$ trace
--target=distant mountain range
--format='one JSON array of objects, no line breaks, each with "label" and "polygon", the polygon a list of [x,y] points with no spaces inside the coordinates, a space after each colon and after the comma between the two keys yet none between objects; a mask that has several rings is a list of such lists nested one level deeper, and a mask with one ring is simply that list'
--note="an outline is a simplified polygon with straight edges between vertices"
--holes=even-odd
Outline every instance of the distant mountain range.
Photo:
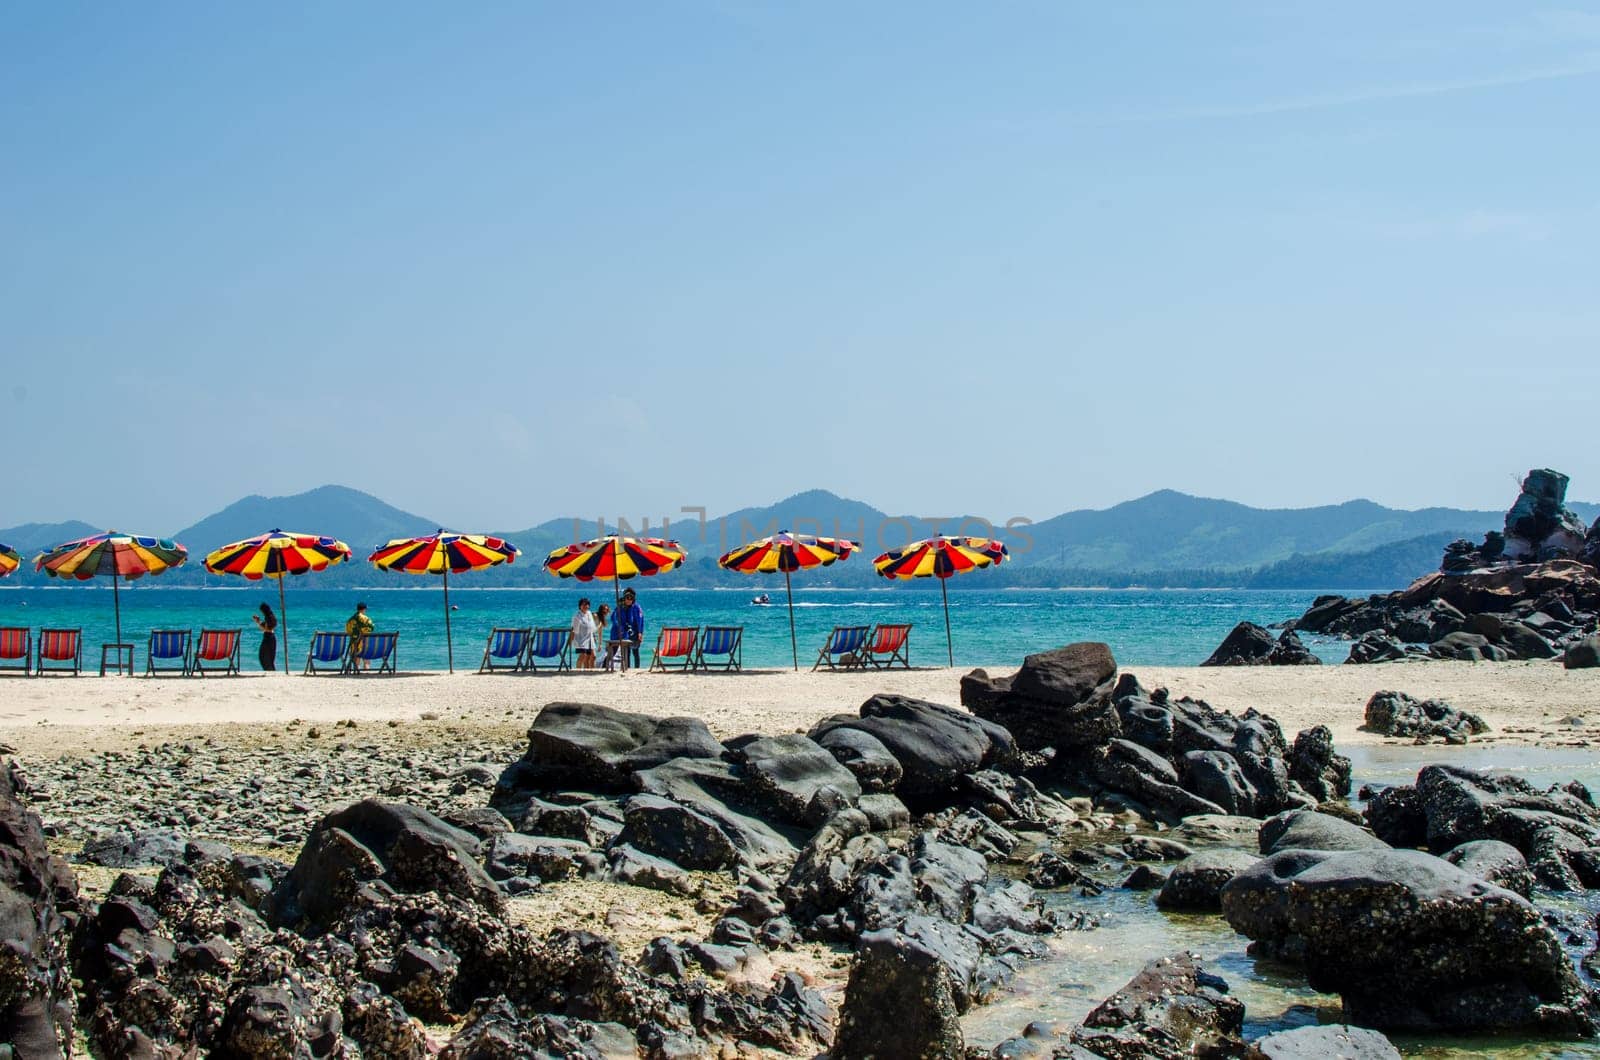
[{"label": "distant mountain range", "polygon": [[[861,543],[862,557],[802,576],[808,586],[857,586],[875,583],[870,557],[908,540],[941,533],[993,534],[1009,542],[1013,562],[980,578],[956,580],[951,588],[1041,585],[1375,589],[1401,585],[1437,566],[1444,544],[1457,537],[1476,538],[1503,525],[1503,512],[1435,508],[1399,511],[1364,500],[1306,509],[1264,509],[1164,490],[1102,510],[1079,510],[1039,521],[990,524],[978,516],[925,517],[895,516],[824,490],[812,490],[763,507],[746,508],[719,516],[679,515],[669,525],[633,525],[626,532],[678,538],[691,552],[685,570],[670,576],[678,586],[741,585],[770,588],[770,580],[730,574],[716,567],[716,557],[738,543],[783,529],[848,537]],[[197,562],[204,552],[274,527],[331,534],[347,541],[360,559],[388,539],[430,533],[442,523],[401,510],[359,490],[330,484],[290,497],[246,497],[170,536],[191,548],[192,564],[163,576],[162,584],[200,584],[208,577]],[[554,519],[523,530],[495,531],[524,550],[521,563],[474,575],[472,584],[486,586],[554,585],[538,566],[549,549],[616,529],[589,519]],[[0,539],[27,555],[102,528],[76,521],[0,528]],[[319,587],[396,586],[402,579],[355,561],[316,577]],[[1600,504],[1569,503],[1588,522],[1600,517]]]}]

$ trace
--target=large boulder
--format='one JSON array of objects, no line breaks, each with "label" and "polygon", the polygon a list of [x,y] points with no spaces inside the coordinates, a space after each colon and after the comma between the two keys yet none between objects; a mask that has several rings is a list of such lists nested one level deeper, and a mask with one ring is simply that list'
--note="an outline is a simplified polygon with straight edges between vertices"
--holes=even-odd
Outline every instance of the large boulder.
[{"label": "large boulder", "polygon": [[526,793],[562,789],[585,790],[626,790],[632,772],[649,769],[676,758],[717,759],[726,751],[701,720],[687,717],[657,718],[594,704],[555,702],[545,705],[528,730],[528,752],[501,775],[492,802],[501,808],[526,799]]},{"label": "large boulder", "polygon": [[1579,890],[1600,886],[1600,813],[1588,798],[1569,789],[1555,788],[1542,792],[1523,779],[1510,774],[1482,773],[1446,765],[1429,765],[1419,772],[1415,787],[1418,805],[1425,819],[1426,843],[1430,850],[1441,853],[1473,840],[1496,839],[1514,846],[1525,857],[1539,882],[1555,890]]},{"label": "large boulder", "polygon": [[1456,708],[1439,699],[1419,700],[1405,693],[1383,690],[1373,694],[1365,708],[1364,730],[1399,737],[1435,737],[1454,743],[1465,743],[1472,736],[1488,731],[1489,727],[1479,716]]},{"label": "large boulder", "polygon": [[1569,646],[1563,655],[1563,667],[1569,670],[1600,667],[1600,633],[1585,638]]},{"label": "large boulder", "polygon": [[858,716],[838,715],[818,723],[807,735],[820,744],[836,729],[853,729],[874,736],[900,764],[904,774],[894,792],[911,806],[949,803],[959,794],[961,777],[981,769],[1011,765],[1016,755],[1016,746],[1009,733],[1001,726],[955,709],[906,696],[878,694],[861,705]]},{"label": "large boulder", "polygon": [[1523,482],[1521,492],[1505,517],[1505,556],[1514,560],[1535,562],[1576,556],[1582,551],[1588,527],[1580,518],[1564,504],[1569,477],[1551,469],[1536,469],[1530,471]]},{"label": "large boulder", "polygon": [[[717,760],[681,758],[633,774],[633,783],[640,793],[676,803],[712,822],[732,843],[742,864],[761,871],[785,871],[794,860],[801,840],[801,829],[783,822],[763,818],[737,766]],[[672,845],[641,849],[671,858]],[[688,827],[687,817],[679,822]]]},{"label": "large boulder", "polygon": [[769,810],[771,815],[798,824],[818,826],[839,810],[857,804],[863,790],[855,775],[828,751],[804,735],[792,733],[754,739],[733,750],[732,755],[743,767],[743,779],[752,799]]},{"label": "large boulder", "polygon": [[1567,1037],[1593,1034],[1591,1001],[1557,939],[1535,908],[1519,895],[1492,885],[1432,855],[1410,850],[1314,851],[1295,848],[1271,855],[1236,877],[1222,891],[1223,912],[1234,929],[1256,941],[1251,951],[1302,963],[1313,989],[1340,994],[1350,1021],[1384,1030],[1437,1031],[1520,1030]]},{"label": "large boulder", "polygon": [[1285,812],[1263,822],[1258,836],[1259,848],[1263,856],[1293,849],[1328,851],[1382,849],[1389,845],[1371,833],[1341,818],[1308,809],[1300,809]]},{"label": "large boulder", "polygon": [[843,1060],[963,1060],[966,1051],[955,998],[956,989],[949,963],[938,942],[891,928],[865,933],[852,966],[839,1017],[832,1055]]},{"label": "large boulder", "polygon": [[1286,630],[1275,640],[1269,631],[1254,623],[1246,621],[1238,623],[1209,658],[1199,665],[1206,667],[1252,665],[1319,665],[1321,660],[1305,646],[1293,630]]},{"label": "large boulder", "polygon": [[1401,1060],[1401,1054],[1385,1036],[1373,1030],[1341,1024],[1304,1026],[1267,1035],[1251,1043],[1244,1060]]},{"label": "large boulder", "polygon": [[1091,1055],[1116,1060],[1188,1060],[1195,1057],[1239,1055],[1240,1050],[1245,1004],[1227,994],[1227,984],[1219,977],[1206,971],[1195,954],[1181,953],[1151,961],[1130,982],[1090,1012],[1072,1034],[1071,1042]]},{"label": "large boulder", "polygon": [[1517,848],[1497,840],[1477,840],[1458,845],[1444,854],[1445,860],[1469,873],[1527,898],[1531,898],[1534,882],[1534,878],[1526,860]]},{"label": "large boulder", "polygon": [[716,870],[732,867],[740,861],[740,849],[718,822],[686,805],[654,795],[637,795],[625,803],[625,823],[616,843],[653,856],[665,858],[684,868],[700,870]]},{"label": "large boulder", "polygon": [[1492,643],[1482,635],[1463,631],[1449,634],[1432,643],[1428,650],[1432,658],[1462,661],[1503,661],[1511,657],[1505,649]]},{"label": "large boulder", "polygon": [[379,882],[396,892],[446,894],[465,899],[489,911],[498,913],[504,905],[501,891],[477,860],[482,845],[475,837],[449,825],[427,811],[407,805],[365,800],[323,817],[312,830],[291,871],[279,882],[271,901],[277,923],[322,925],[345,913],[353,896]]},{"label": "large boulder", "polygon": [[1191,814],[1222,814],[1228,812],[1225,808],[1187,790],[1180,785],[1178,774],[1165,758],[1129,740],[1113,739],[1092,758],[1091,771],[1094,779],[1108,788],[1138,800],[1159,818],[1173,824]]},{"label": "large boulder", "polygon": [[1345,798],[1351,793],[1352,765],[1350,758],[1335,753],[1332,731],[1326,725],[1318,725],[1298,733],[1288,755],[1289,777],[1309,795],[1320,802]]},{"label": "large boulder", "polygon": [[850,728],[836,728],[823,733],[817,740],[818,745],[824,748],[842,765],[851,772],[864,793],[890,793],[899,785],[904,773],[901,764],[876,737],[867,732]]},{"label": "large boulder", "polygon": [[1093,746],[1118,733],[1117,717],[1108,700],[1111,679],[1116,675],[1117,666],[1108,646],[1097,642],[1082,642],[1027,656],[1016,674],[1006,678],[991,678],[984,670],[975,670],[961,678],[961,703],[976,715],[1006,728],[1023,750],[1064,749]]},{"label": "large boulder", "polygon": [[10,763],[0,766],[0,1041],[8,1044],[17,1060],[55,1060],[71,1050],[74,995],[68,952],[69,939],[80,914],[77,883],[66,863],[49,852],[38,817],[17,798],[19,784]]},{"label": "large boulder", "polygon": [[1231,849],[1215,849],[1197,852],[1179,862],[1171,871],[1156,897],[1156,905],[1164,910],[1195,912],[1221,912],[1221,889],[1238,874],[1252,867],[1259,859],[1253,854]]}]

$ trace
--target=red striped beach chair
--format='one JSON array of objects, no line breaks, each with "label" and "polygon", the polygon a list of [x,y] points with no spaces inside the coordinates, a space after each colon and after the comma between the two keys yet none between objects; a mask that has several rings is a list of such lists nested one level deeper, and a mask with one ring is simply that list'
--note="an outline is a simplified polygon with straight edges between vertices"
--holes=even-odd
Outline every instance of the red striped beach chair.
[{"label": "red striped beach chair", "polygon": [[909,634],[912,624],[878,624],[867,644],[860,650],[859,657],[861,666],[882,669],[898,667],[909,669]]},{"label": "red striped beach chair", "polygon": [[532,635],[532,628],[510,628],[498,627],[491,632],[480,668],[480,673],[498,670],[515,671],[524,668],[526,651]]},{"label": "red striped beach chair", "polygon": [[326,631],[314,633],[308,653],[308,657],[304,674],[311,675],[322,672],[342,672],[350,640],[349,635],[342,631]]},{"label": "red striped beach chair", "polygon": [[147,677],[159,673],[176,673],[187,675],[190,669],[190,648],[191,630],[155,630],[150,633],[147,651]]},{"label": "red striped beach chair", "polygon": [[[695,656],[694,669],[705,671],[714,669],[726,671],[742,671],[742,627],[704,627]],[[707,656],[722,657],[717,661],[708,660]]]},{"label": "red striped beach chair", "polygon": [[32,671],[32,644],[31,629],[27,627],[0,627],[0,671],[15,671],[28,676]]},{"label": "red striped beach chair", "polygon": [[214,672],[219,670],[225,675],[238,675],[240,671],[240,629],[224,630],[214,630],[202,629],[194,647],[190,671],[191,675],[205,676],[208,669]]},{"label": "red striped beach chair", "polygon": [[859,653],[870,632],[870,626],[841,626],[834,628],[828,639],[820,650],[818,659],[813,668],[813,672],[825,665],[830,671],[855,669],[861,666]]},{"label": "red striped beach chair", "polygon": [[699,627],[663,627],[658,634],[658,640],[649,671],[674,669],[687,671],[693,666]]},{"label": "red striped beach chair", "polygon": [[[572,631],[566,627],[541,627],[533,630],[526,652],[524,667],[527,671],[536,672],[541,669],[559,672],[572,669],[569,651]],[[546,660],[548,664],[543,667],[539,666],[539,660]]]},{"label": "red striped beach chair", "polygon": [[[75,677],[82,671],[82,652],[81,629],[41,629],[37,643],[35,665],[35,675],[43,675],[48,672],[64,673],[70,671]],[[52,666],[46,663],[61,664]]]}]

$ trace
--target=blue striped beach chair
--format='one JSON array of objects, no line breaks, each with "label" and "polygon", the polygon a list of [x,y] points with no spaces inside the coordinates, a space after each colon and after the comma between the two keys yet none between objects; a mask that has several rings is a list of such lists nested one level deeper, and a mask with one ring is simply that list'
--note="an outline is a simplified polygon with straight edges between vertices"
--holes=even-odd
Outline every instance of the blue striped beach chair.
[{"label": "blue striped beach chair", "polygon": [[342,631],[316,632],[312,638],[304,673],[308,675],[324,672],[338,672],[342,671],[349,644],[349,635]]},{"label": "blue striped beach chair", "polygon": [[490,634],[479,673],[497,670],[518,670],[524,667],[526,650],[531,639],[532,629],[497,627]]},{"label": "blue striped beach chair", "polygon": [[870,633],[870,626],[840,626],[834,628],[828,639],[820,650],[818,659],[813,668],[813,672],[825,665],[830,671],[855,669],[861,667],[860,652]]},{"label": "blue striped beach chair", "polygon": [[[701,634],[694,661],[694,670],[705,670],[742,671],[742,626],[736,627],[705,627]],[[708,660],[706,656],[719,656],[720,660]]]},{"label": "blue striped beach chair", "polygon": [[349,675],[358,675],[374,673],[396,673],[398,632],[374,632],[363,635],[348,651],[342,673]]},{"label": "blue striped beach chair", "polygon": [[[526,652],[524,667],[526,671],[553,670],[557,672],[571,670],[570,652],[571,630],[566,627],[541,627],[533,630]],[[545,660],[548,664],[541,667],[538,660]]]},{"label": "blue striped beach chair", "polygon": [[189,652],[191,630],[169,630],[151,631],[147,651],[147,677],[160,673],[177,673],[187,676],[190,666]]}]

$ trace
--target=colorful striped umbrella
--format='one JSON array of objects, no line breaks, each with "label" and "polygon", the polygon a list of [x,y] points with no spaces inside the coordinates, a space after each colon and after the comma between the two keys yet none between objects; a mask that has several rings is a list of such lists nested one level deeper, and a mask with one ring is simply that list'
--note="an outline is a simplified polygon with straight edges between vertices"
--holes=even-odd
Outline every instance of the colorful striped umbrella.
[{"label": "colorful striped umbrella", "polygon": [[165,539],[123,534],[113,530],[56,546],[36,556],[35,567],[51,577],[84,580],[109,574],[113,579],[117,643],[123,643],[120,628],[120,579],[135,580],[147,574],[158,575],[170,568],[182,565],[187,559],[187,551],[181,544]]},{"label": "colorful striped umbrella", "polygon": [[285,664],[283,672],[288,675],[291,668],[287,665],[289,638],[287,612],[284,594],[284,577],[322,570],[351,558],[351,549],[345,543],[330,537],[285,532],[276,528],[266,533],[226,545],[206,555],[202,566],[211,573],[240,576],[252,581],[270,577],[278,582]]},{"label": "colorful striped umbrella", "polygon": [[615,583],[639,576],[652,576],[679,567],[688,557],[679,542],[657,538],[640,538],[618,535],[609,535],[604,537],[569,545],[549,553],[543,565],[550,574],[563,578],[574,578],[580,581],[609,580],[614,583],[614,593],[620,605],[620,590]]},{"label": "colorful striped umbrella", "polygon": [[721,557],[717,562],[722,568],[743,573],[784,573],[788,602],[794,670],[798,671],[798,657],[790,576],[793,571],[825,566],[848,558],[856,544],[845,539],[793,534],[786,530],[777,534],[736,548]]},{"label": "colorful striped umbrella", "polygon": [[5,577],[15,572],[21,564],[21,558],[18,552],[8,545],[0,544],[0,577]]},{"label": "colorful striped umbrella", "polygon": [[949,662],[953,667],[953,644],[951,636],[946,582],[949,577],[1002,563],[1009,554],[1005,545],[998,540],[975,537],[949,537],[941,536],[911,543],[903,548],[889,551],[874,559],[874,566],[880,576],[893,579],[935,577],[939,579],[943,598]]},{"label": "colorful striped umbrella", "polygon": [[381,569],[420,575],[442,575],[449,669],[453,674],[453,642],[448,594],[449,575],[485,569],[505,563],[512,563],[521,552],[517,547],[497,537],[446,532],[441,529],[432,535],[392,540],[368,557],[370,562]]}]

